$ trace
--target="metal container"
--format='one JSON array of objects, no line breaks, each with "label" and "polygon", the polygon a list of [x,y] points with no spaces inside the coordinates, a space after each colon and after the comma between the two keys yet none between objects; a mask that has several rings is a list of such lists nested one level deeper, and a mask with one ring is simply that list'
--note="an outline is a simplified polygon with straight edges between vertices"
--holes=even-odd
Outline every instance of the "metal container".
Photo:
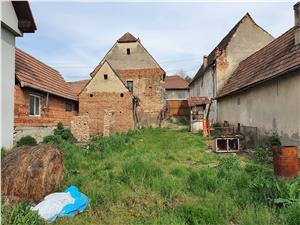
[{"label": "metal container", "polygon": [[299,170],[298,149],[296,146],[275,146],[277,147],[273,147],[272,152],[273,150],[273,158],[274,172],[276,176],[279,176],[286,180],[292,179],[293,178],[297,175]]}]

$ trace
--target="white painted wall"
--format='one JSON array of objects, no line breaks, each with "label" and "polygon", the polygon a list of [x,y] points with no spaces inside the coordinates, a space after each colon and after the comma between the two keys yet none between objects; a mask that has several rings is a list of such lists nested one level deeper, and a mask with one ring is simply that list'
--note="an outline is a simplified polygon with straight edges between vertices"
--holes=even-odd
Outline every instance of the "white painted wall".
[{"label": "white painted wall", "polygon": [[[284,145],[298,145],[300,148],[300,71],[296,71],[280,78],[252,88],[239,94],[222,98],[218,100],[218,119],[221,123],[225,120],[234,125],[238,123],[242,125],[258,127],[260,136],[266,136],[270,135],[272,131],[277,131],[281,138]],[[238,97],[240,103],[238,105]]]},{"label": "white painted wall", "polygon": [[15,36],[19,36],[22,34],[18,28],[18,21],[13,7],[11,2],[1,2],[1,74],[0,85],[1,89],[0,112],[1,112],[0,119],[1,128],[0,133],[0,147],[9,148],[13,147],[13,131],[14,99],[13,92],[14,94],[15,72]]}]

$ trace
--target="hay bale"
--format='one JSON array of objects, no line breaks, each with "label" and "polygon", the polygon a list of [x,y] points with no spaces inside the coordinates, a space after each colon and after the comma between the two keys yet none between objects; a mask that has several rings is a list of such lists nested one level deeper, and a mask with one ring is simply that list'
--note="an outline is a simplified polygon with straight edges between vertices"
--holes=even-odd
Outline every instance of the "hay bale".
[{"label": "hay bale", "polygon": [[6,197],[13,203],[22,201],[35,202],[39,202],[46,195],[52,192],[63,180],[64,176],[63,155],[61,149],[56,145],[48,145],[44,144],[32,147],[20,147],[16,148],[3,159],[1,163],[2,164],[1,171],[2,175],[1,180],[1,185],[2,191],[1,195]]}]

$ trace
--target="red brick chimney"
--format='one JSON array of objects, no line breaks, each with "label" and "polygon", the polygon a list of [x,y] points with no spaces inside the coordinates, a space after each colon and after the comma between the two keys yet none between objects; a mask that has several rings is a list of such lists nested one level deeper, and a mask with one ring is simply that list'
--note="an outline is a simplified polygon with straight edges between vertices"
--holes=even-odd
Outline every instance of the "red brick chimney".
[{"label": "red brick chimney", "polygon": [[208,63],[208,58],[205,54],[203,57],[203,65],[204,69],[207,67]]},{"label": "red brick chimney", "polygon": [[295,23],[295,45],[300,44],[300,1],[298,1],[294,6]]}]

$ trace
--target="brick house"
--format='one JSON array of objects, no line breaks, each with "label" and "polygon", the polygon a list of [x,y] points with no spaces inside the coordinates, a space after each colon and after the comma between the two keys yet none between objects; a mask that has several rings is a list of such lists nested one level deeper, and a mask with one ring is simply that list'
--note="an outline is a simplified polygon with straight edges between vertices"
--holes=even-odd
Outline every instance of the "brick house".
[{"label": "brick house", "polygon": [[136,98],[138,102],[136,112],[137,122],[137,126],[141,127],[148,126],[157,126],[159,122],[158,118],[165,105],[164,96],[164,90],[163,86],[164,84],[165,72],[144,47],[139,39],[134,37],[131,33],[125,33],[112,47],[96,67],[91,73],[91,77],[94,77],[101,66],[107,61],[122,80],[128,89]]},{"label": "brick house", "polygon": [[166,76],[165,78],[165,82],[164,86],[166,94],[167,104],[167,115],[176,117],[179,116],[189,116],[188,97],[189,99],[189,83],[184,79],[178,75],[175,75],[171,76]]},{"label": "brick house", "polygon": [[125,132],[131,129],[134,129],[134,114],[133,116],[134,99],[133,95],[126,86],[123,81],[107,61],[105,61],[95,72],[92,79],[90,81],[77,84],[73,82],[73,86],[77,85],[79,86],[86,82],[84,89],[79,94],[79,115],[81,116],[88,115],[90,120],[89,123],[89,131],[90,135],[109,135],[118,132]]},{"label": "brick house", "polygon": [[64,125],[68,127],[73,116],[77,115],[78,111],[78,98],[73,92],[70,85],[65,81],[59,72],[19,49],[16,49],[16,64],[15,73],[16,77],[14,89],[14,141],[18,141],[23,136],[30,135],[41,141],[43,137],[51,134],[58,122],[63,122]]},{"label": "brick house", "polygon": [[261,142],[274,131],[279,134],[284,145],[296,145],[300,146],[300,66],[300,1],[294,6],[295,16],[295,26],[290,29],[263,48],[250,56],[241,62],[235,71],[218,94],[218,118],[220,122],[227,121],[235,125],[239,124],[258,128],[258,134]]},{"label": "brick house", "polygon": [[[248,13],[230,30],[230,31],[212,51],[208,56],[204,56],[202,65],[194,77],[190,85],[190,97],[207,97],[214,100],[217,95],[218,91],[220,91],[228,79],[237,67],[239,63],[250,55],[262,48],[271,42],[274,38],[257,24],[255,22]],[[205,108],[210,109],[209,118],[210,122],[217,122],[217,102],[215,99],[210,106]]]}]

